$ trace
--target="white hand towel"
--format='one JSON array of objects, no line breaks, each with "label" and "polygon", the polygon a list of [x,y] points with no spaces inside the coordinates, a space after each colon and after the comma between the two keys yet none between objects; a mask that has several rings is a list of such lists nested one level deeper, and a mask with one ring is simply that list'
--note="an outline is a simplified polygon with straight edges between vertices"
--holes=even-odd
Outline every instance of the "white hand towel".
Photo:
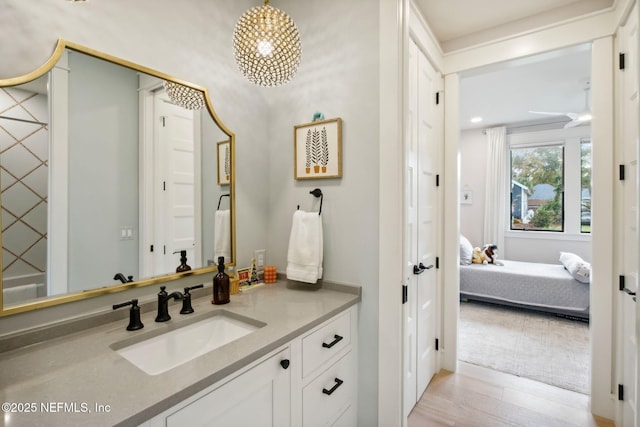
[{"label": "white hand towel", "polygon": [[225,262],[229,262],[231,257],[230,252],[231,241],[230,228],[230,210],[218,210],[215,212],[214,235],[214,260],[217,264],[218,257],[222,256],[225,258]]},{"label": "white hand towel", "polygon": [[296,210],[293,216],[292,226],[289,244],[287,261],[288,261],[286,273],[288,279],[310,283],[316,283],[322,276],[323,246],[323,242],[322,219],[318,212],[307,212]]}]

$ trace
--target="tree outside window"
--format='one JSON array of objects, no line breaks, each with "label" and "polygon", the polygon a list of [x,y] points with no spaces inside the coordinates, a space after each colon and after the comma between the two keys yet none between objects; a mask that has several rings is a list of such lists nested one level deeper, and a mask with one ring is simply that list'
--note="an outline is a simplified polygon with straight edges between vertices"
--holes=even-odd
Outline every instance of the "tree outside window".
[{"label": "tree outside window", "polygon": [[591,164],[592,159],[591,150],[591,139],[583,139],[580,144],[581,160],[581,193],[580,228],[582,233],[591,233]]},{"label": "tree outside window", "polygon": [[564,231],[564,147],[560,145],[546,145],[534,147],[514,147],[510,148],[511,160],[511,230]]}]

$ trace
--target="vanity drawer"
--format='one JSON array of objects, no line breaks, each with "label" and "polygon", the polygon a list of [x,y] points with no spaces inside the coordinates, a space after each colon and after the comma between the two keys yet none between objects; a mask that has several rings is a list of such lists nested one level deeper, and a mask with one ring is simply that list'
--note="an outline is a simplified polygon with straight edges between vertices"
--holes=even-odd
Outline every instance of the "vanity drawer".
[{"label": "vanity drawer", "polygon": [[335,424],[349,426],[355,426],[357,422],[354,416],[355,411],[353,403],[355,399],[356,381],[355,367],[353,363],[353,353],[349,352],[342,358],[303,388],[303,427],[326,426]]},{"label": "vanity drawer", "polygon": [[337,354],[351,343],[351,311],[348,310],[319,329],[313,332],[302,339],[303,377],[306,377],[321,365]]}]

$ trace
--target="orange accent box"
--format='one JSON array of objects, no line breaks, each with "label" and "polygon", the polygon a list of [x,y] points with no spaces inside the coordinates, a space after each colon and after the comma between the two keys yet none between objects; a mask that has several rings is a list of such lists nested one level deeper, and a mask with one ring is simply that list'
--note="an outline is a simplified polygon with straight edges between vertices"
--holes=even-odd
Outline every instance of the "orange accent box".
[{"label": "orange accent box", "polygon": [[277,274],[276,267],[274,266],[265,266],[263,275],[264,275],[263,279],[265,284],[275,283],[277,280]]}]

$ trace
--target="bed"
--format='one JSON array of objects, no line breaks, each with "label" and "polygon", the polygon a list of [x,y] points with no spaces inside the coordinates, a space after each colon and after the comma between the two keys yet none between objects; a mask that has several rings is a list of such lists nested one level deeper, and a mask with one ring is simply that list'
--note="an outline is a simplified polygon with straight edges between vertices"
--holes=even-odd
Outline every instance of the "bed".
[{"label": "bed", "polygon": [[532,309],[584,319],[589,319],[589,307],[590,303],[589,292],[590,285],[576,280],[563,264],[548,264],[534,263],[506,260],[499,260],[505,265],[481,264],[460,265],[460,300],[476,300]]}]

